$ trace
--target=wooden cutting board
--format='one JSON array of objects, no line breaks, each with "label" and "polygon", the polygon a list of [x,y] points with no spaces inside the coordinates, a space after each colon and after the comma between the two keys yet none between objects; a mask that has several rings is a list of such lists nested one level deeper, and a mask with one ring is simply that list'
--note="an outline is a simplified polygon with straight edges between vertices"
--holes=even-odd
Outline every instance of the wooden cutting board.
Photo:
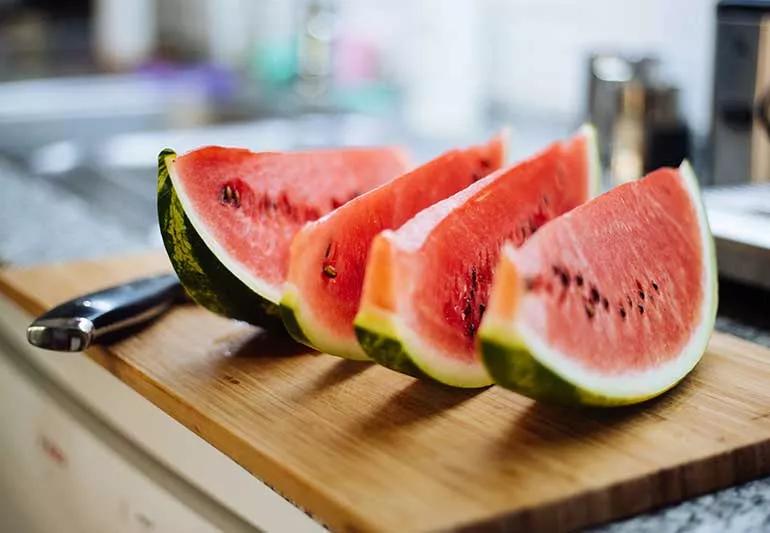
[{"label": "wooden cutting board", "polygon": [[[179,307],[136,335],[106,348],[90,349],[90,357],[231,458],[334,530],[416,531],[482,527],[517,530],[567,530],[623,517],[770,473],[770,350],[715,332],[706,355],[692,375],[670,393],[645,405],[614,410],[577,410],[545,406],[499,388],[468,392],[406,377],[376,366],[317,354],[243,324],[222,319],[190,304]],[[75,295],[168,267],[164,257],[151,255],[0,272],[0,291],[34,314]]]}]

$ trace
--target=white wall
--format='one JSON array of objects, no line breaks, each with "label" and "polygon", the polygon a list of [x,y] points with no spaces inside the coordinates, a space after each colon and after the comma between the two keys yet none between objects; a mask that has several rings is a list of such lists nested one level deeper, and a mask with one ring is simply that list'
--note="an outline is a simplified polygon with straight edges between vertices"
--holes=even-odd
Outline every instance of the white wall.
[{"label": "white wall", "polygon": [[664,73],[682,90],[682,102],[685,115],[691,125],[700,133],[708,132],[710,119],[716,0],[488,0],[483,3],[490,26],[487,44],[492,55],[492,67],[488,86],[494,101],[508,102],[514,110],[555,114],[568,118],[583,110],[585,103],[586,58],[591,51],[604,50],[654,55],[661,59]]}]

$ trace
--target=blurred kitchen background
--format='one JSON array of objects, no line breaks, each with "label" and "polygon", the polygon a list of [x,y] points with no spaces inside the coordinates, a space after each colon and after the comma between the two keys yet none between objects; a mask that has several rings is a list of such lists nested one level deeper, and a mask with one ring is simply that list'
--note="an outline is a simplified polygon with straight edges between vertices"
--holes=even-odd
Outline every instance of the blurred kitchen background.
[{"label": "blurred kitchen background", "polygon": [[257,150],[281,150],[323,146],[405,143],[422,161],[453,145],[477,142],[505,124],[512,127],[512,158],[525,156],[592,119],[599,129],[606,187],[641,176],[645,170],[691,158],[703,183],[724,277],[749,287],[770,287],[770,184],[770,120],[766,117],[770,103],[770,4],[762,1],[668,0],[419,0],[73,0],[0,0],[0,261],[19,265],[136,250],[161,245],[155,221],[155,168],[158,151],[167,146],[181,152],[206,144],[240,145]]},{"label": "blurred kitchen background", "polygon": [[[599,130],[605,187],[641,176],[647,169],[691,159],[701,180],[711,225],[716,237],[720,275],[719,328],[770,347],[770,1],[649,0],[0,0],[0,265],[18,266],[137,251],[161,246],[155,213],[156,157],[165,146],[182,152],[207,144],[246,146],[255,150],[282,150],[339,145],[404,144],[422,161],[449,147],[478,142],[506,124],[511,127],[511,159],[525,157],[592,119]],[[147,481],[169,465],[254,520],[275,520],[266,529],[297,531],[278,510],[283,500],[209,446],[88,362],[40,355],[38,363],[89,400],[89,407],[162,460],[132,475],[110,449],[124,450],[116,437],[108,448],[80,427],[86,416],[71,417],[40,384],[20,375],[0,352],[0,390],[4,391],[5,457],[0,466],[0,531],[53,531],[79,524],[97,524],[90,531],[150,531],[155,521],[177,520],[179,501],[198,502],[191,495],[161,492]],[[737,523],[767,529],[766,513],[745,514],[748,505],[759,511],[770,493],[770,479],[661,511],[666,527],[652,515],[605,531],[722,530]],[[57,442],[65,444],[75,467],[61,470],[45,456],[61,461]],[[24,320],[0,312],[0,324],[21,332]],[[255,504],[254,494],[268,494],[268,513]]]}]

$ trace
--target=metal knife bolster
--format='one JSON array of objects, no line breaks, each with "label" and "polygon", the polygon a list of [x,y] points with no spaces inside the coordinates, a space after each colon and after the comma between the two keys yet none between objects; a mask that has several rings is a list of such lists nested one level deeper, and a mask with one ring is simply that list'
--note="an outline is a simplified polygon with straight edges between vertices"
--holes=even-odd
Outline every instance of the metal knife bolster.
[{"label": "metal knife bolster", "polygon": [[27,338],[30,343],[41,348],[59,351],[82,351],[101,336],[143,323],[158,316],[183,295],[183,290],[176,276],[171,273],[143,278],[78,297],[54,308],[34,320],[27,329]]}]

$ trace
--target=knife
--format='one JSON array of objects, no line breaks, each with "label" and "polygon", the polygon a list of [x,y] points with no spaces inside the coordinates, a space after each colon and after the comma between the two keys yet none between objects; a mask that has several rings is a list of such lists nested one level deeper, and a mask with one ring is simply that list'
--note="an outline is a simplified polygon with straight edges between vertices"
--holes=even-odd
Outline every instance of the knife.
[{"label": "knife", "polygon": [[122,332],[128,328],[145,323],[159,316],[173,304],[184,297],[184,292],[178,278],[173,274],[164,274],[138,279],[78,297],[57,306],[35,319],[27,329],[27,339],[30,344],[44,349],[69,352],[81,351],[106,335]]}]

